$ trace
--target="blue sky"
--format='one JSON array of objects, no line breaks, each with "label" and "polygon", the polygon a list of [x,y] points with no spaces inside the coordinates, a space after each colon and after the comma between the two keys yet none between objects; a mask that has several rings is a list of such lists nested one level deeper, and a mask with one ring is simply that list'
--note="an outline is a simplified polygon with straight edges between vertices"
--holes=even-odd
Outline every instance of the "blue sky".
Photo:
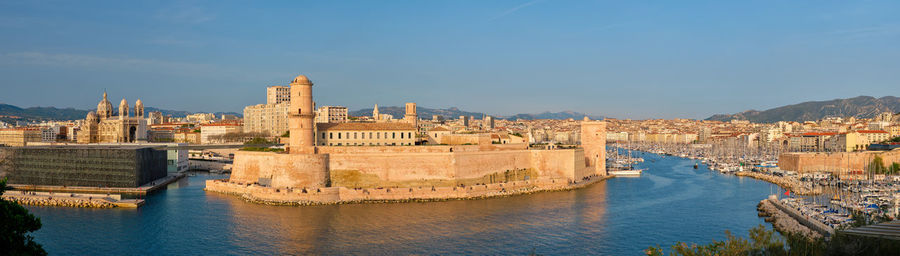
[{"label": "blue sky", "polygon": [[825,100],[863,95],[877,96],[900,95],[900,1],[543,1],[0,1],[0,102],[22,106],[94,108],[104,88],[114,100],[141,98],[147,106],[190,111],[241,111],[245,105],[265,103],[265,86],[287,84],[295,75],[306,74],[315,82],[314,93],[319,105],[345,105],[352,109],[415,102],[424,107],[452,107],[501,115],[568,110],[625,118],[704,118],[713,114],[774,107],[811,100]]}]

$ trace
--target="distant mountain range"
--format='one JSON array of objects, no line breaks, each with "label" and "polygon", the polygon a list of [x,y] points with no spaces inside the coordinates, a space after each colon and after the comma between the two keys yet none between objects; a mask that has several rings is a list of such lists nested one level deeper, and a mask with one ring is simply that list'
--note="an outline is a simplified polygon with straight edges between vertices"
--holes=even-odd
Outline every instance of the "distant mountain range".
[{"label": "distant mountain range", "polygon": [[[589,115],[582,113],[569,111],[555,113],[547,112],[536,114],[518,114],[510,116],[504,116],[492,115],[499,119],[515,120],[518,119],[532,120],[537,119],[569,119],[567,118],[581,119],[585,116],[589,116],[591,119],[598,120],[603,119],[603,116]],[[447,119],[455,119],[461,116],[472,116],[480,120],[485,114],[480,112],[476,112],[462,111],[455,107],[444,109],[435,109],[417,106],[417,113],[420,119],[429,119],[434,115],[440,115]],[[390,114],[396,119],[404,118],[405,112],[405,107],[389,106],[379,106],[379,112],[382,114]],[[349,112],[350,116],[371,116],[374,108],[366,108]]]},{"label": "distant mountain range", "polygon": [[883,112],[891,112],[895,113],[900,112],[900,98],[892,96],[877,98],[869,96],[859,96],[854,98],[844,99],[837,99],[826,101],[813,101],[779,107],[762,111],[750,110],[734,114],[723,114],[713,115],[705,120],[723,121],[738,120],[748,120],[752,122],[765,123],[771,123],[781,121],[813,121],[822,119],[826,117],[844,117],[871,118]]},{"label": "distant mountain range", "polygon": [[[38,121],[61,120],[75,120],[84,119],[90,110],[82,110],[71,108],[41,107],[35,107],[23,108],[7,104],[0,104],[0,121],[11,123],[18,121]],[[174,110],[167,110],[150,107],[145,107],[145,113],[158,111],[166,115],[170,115],[173,117],[183,117],[194,112]],[[242,113],[226,112],[219,112],[215,115],[228,114],[242,116]]]}]

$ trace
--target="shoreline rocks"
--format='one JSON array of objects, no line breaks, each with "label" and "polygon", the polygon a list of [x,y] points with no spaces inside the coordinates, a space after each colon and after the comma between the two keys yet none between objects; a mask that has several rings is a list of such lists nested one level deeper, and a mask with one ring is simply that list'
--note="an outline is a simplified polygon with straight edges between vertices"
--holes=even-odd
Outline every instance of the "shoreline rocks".
[{"label": "shoreline rocks", "polygon": [[99,198],[96,199],[57,197],[33,196],[23,196],[3,195],[3,199],[22,205],[45,206],[58,206],[65,207],[88,208],[114,208],[118,206]]},{"label": "shoreline rocks", "polygon": [[785,189],[789,189],[793,193],[800,195],[807,196],[814,195],[818,195],[822,193],[821,189],[812,189],[806,188],[792,182],[788,181],[784,178],[780,177],[776,177],[769,175],[758,173],[744,171],[735,173],[736,176],[744,177],[748,177],[765,181],[779,186]]}]

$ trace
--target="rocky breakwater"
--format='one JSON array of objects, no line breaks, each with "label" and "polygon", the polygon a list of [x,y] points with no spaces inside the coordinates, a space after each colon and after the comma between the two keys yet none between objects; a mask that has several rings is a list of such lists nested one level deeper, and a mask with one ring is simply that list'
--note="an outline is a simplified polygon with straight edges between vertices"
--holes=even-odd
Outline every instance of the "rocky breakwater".
[{"label": "rocky breakwater", "polygon": [[608,178],[608,176],[593,176],[577,181],[573,181],[558,179],[541,179],[503,183],[499,183],[454,187],[381,188],[371,189],[357,189],[341,187],[313,188],[284,188],[280,189],[260,186],[256,184],[243,184],[233,183],[226,180],[207,180],[205,190],[214,192],[237,195],[250,202],[273,205],[317,205],[326,204],[416,202],[456,200],[477,199],[518,195],[547,191],[554,191],[578,189]]},{"label": "rocky breakwater", "polygon": [[2,196],[4,200],[14,202],[23,205],[46,206],[76,207],[79,208],[114,208],[119,206],[112,201],[115,199],[111,199],[96,197],[90,197],[74,196],[70,194],[56,194],[52,195],[32,194],[28,192],[8,193],[13,191],[9,191]]},{"label": "rocky breakwater", "polygon": [[812,239],[817,239],[823,237],[820,233],[805,226],[789,215],[772,204],[770,200],[764,199],[758,205],[758,217],[765,217],[765,221],[771,223],[776,230],[782,233],[788,233],[797,234]]},{"label": "rocky breakwater", "polygon": [[735,176],[749,177],[769,182],[778,185],[783,188],[789,190],[793,193],[800,195],[808,196],[813,195],[818,195],[823,192],[821,188],[811,188],[810,186],[802,184],[799,180],[754,172],[745,171],[741,172],[736,172]]}]

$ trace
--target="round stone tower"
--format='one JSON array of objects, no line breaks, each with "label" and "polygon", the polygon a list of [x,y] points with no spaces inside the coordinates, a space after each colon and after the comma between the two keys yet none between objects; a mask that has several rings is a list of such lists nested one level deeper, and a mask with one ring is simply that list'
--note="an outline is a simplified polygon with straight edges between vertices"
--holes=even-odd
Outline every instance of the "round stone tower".
[{"label": "round stone tower", "polygon": [[312,89],[313,83],[304,75],[298,75],[290,84],[290,108],[288,112],[289,118],[289,128],[290,132],[289,149],[290,153],[309,154],[315,153],[314,130],[314,115]]}]

